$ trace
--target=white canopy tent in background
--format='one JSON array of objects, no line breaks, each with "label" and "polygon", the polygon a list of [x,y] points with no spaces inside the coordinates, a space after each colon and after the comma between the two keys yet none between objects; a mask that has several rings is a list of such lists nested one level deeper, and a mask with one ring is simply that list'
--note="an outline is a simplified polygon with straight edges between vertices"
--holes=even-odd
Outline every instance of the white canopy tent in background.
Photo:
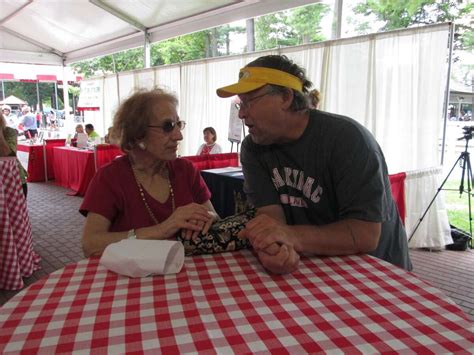
[{"label": "white canopy tent in background", "polygon": [[186,1],[166,0],[144,0],[136,1],[114,0],[1,0],[0,5],[0,60],[4,62],[35,64],[63,65],[132,48],[142,47],[151,43],[193,32],[286,9],[319,2],[320,0],[199,0]]}]

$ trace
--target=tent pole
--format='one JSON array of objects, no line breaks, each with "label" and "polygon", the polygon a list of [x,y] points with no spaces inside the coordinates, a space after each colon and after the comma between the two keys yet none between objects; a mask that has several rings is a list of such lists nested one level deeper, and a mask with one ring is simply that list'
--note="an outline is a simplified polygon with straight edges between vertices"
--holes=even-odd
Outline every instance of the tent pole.
[{"label": "tent pole", "polygon": [[69,98],[69,88],[68,79],[66,76],[65,68],[64,64],[62,68],[63,84],[63,92],[64,112],[64,124],[69,123],[69,116],[70,111]]},{"label": "tent pole", "polygon": [[40,111],[41,109],[40,101],[39,88],[39,80],[37,80],[36,83],[37,99],[37,110]]},{"label": "tent pole", "polygon": [[446,142],[446,135],[447,123],[449,115],[449,108],[450,86],[450,80],[452,61],[453,48],[454,36],[454,23],[451,22],[449,25],[449,44],[448,42],[449,47],[448,60],[447,77],[445,95],[443,108],[444,116],[443,134],[442,138],[441,153],[441,166],[444,162],[444,157]]},{"label": "tent pole", "polygon": [[58,110],[58,98],[57,87],[57,83],[55,80],[54,84],[55,92],[55,109]]}]

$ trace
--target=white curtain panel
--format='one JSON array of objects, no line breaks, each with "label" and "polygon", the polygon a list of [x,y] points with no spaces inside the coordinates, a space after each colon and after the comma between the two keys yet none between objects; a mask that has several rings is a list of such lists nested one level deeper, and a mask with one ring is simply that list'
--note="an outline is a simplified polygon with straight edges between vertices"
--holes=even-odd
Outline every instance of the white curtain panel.
[{"label": "white curtain panel", "polygon": [[155,75],[156,73],[153,67],[148,69],[145,69],[141,71],[135,72],[134,73],[134,88],[137,89],[151,89],[155,87]]},{"label": "white curtain panel", "polygon": [[135,73],[133,72],[124,72],[126,73],[122,73],[118,74],[118,78],[119,94],[120,102],[124,101],[127,98],[135,91],[135,79],[134,81]]},{"label": "white curtain panel", "polygon": [[112,126],[113,122],[113,118],[117,109],[119,105],[119,99],[117,85],[117,78],[114,74],[114,76],[109,76],[105,78],[104,83],[104,91],[103,89],[104,97],[103,113],[104,126],[103,124],[104,130],[104,136],[107,132],[108,127]]},{"label": "white curtain panel", "polygon": [[[405,226],[408,238],[411,236],[417,224],[430,204],[442,182],[442,167],[432,168],[406,172],[405,188],[406,202],[405,200],[406,212]],[[423,248],[444,249],[445,245],[452,243],[451,232],[447,212],[444,201],[444,194],[441,190],[418,227],[409,244],[409,248]]]},{"label": "white curtain panel", "polygon": [[155,68],[155,78],[154,76],[155,83],[155,87],[159,87],[167,91],[172,93],[178,97],[178,101],[180,99],[181,87],[180,79],[181,75],[180,72],[182,68],[178,65],[174,65],[172,66],[164,66]]},{"label": "white curtain panel", "polygon": [[391,173],[421,169],[437,166],[441,163],[438,147],[438,140],[441,135],[444,122],[443,102],[447,79],[448,39],[449,33],[446,27],[439,27],[434,30],[423,29],[395,32],[393,36],[379,36],[375,42],[373,88],[371,95],[373,102],[374,112],[372,131],[382,147]]}]

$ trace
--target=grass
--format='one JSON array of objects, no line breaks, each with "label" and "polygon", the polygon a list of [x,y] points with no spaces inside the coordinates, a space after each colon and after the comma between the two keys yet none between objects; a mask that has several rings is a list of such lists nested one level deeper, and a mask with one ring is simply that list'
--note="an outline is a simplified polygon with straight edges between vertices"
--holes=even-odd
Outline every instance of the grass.
[{"label": "grass", "polygon": [[[469,217],[468,200],[468,196],[467,192],[463,192],[461,197],[459,193],[460,180],[455,180],[449,181],[449,179],[443,187],[445,199],[445,202],[448,214],[449,222],[450,224],[455,226],[460,229],[469,232]],[[474,187],[471,186],[471,214],[474,214],[474,198],[472,195],[474,193],[473,189]],[[467,191],[467,181],[465,181],[464,186],[464,191]],[[457,190],[455,191],[449,191],[451,190]],[[473,226],[474,229],[474,223]]]}]

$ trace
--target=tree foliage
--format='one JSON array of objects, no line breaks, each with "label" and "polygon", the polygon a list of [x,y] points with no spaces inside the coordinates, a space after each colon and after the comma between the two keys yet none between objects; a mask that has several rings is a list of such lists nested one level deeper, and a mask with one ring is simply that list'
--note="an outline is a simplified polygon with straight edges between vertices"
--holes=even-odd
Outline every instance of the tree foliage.
[{"label": "tree foliage", "polygon": [[[31,106],[33,110],[36,110],[38,102],[37,87],[37,83],[23,82],[11,82],[5,81],[3,84],[6,97],[13,95],[26,102]],[[40,110],[43,110],[43,107],[54,107],[56,96],[55,94],[54,83],[38,83],[38,89],[40,101]],[[58,102],[58,109],[64,109],[63,98],[63,92],[61,88],[57,88]]]},{"label": "tree foliage", "polygon": [[[430,24],[442,22],[454,22],[456,25],[456,38],[455,49],[473,49],[474,33],[473,27],[474,23],[473,13],[474,9],[474,5],[471,1],[453,0],[367,0],[356,5],[354,9],[354,13],[363,14],[368,18],[369,15],[375,15],[376,19],[385,23],[381,30],[384,31],[411,27],[422,24]],[[364,29],[371,28],[368,21],[364,21],[359,25]]]},{"label": "tree foliage", "polygon": [[280,12],[260,17],[255,21],[256,33],[256,49],[261,50],[274,48],[282,46],[289,46],[321,41],[325,39],[321,31],[321,23],[324,17],[330,10],[329,5],[321,3],[316,4]]}]

